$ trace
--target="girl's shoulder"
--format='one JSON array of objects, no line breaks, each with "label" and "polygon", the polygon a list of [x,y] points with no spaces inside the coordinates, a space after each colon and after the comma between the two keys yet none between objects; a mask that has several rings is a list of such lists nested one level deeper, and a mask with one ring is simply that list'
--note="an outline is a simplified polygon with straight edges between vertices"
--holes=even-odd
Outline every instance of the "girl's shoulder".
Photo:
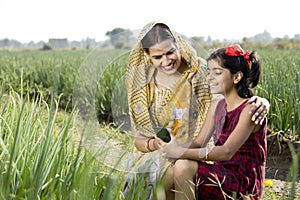
[{"label": "girl's shoulder", "polygon": [[251,107],[252,105],[248,103],[248,99],[246,99],[240,103],[237,107],[229,111],[228,110],[228,114],[229,116],[233,116],[237,115],[239,118],[239,116],[243,116],[243,118],[249,119],[247,118],[251,119],[251,117],[249,113],[251,111]]},{"label": "girl's shoulder", "polygon": [[258,130],[261,126],[262,125],[256,124],[251,120],[253,119],[251,119],[253,114],[251,113],[252,107],[253,105],[249,103],[247,102],[249,101],[246,101],[241,111],[240,117],[240,121],[241,120],[245,122],[250,124],[255,125],[254,131]]},{"label": "girl's shoulder", "polygon": [[241,114],[240,112],[240,120],[243,120],[245,122],[253,124],[251,123],[255,124],[254,123],[251,118],[252,118],[253,113],[251,113],[251,111],[253,107],[253,106],[250,102],[249,104],[247,99],[246,101],[242,103],[240,107],[241,107],[240,110]]}]

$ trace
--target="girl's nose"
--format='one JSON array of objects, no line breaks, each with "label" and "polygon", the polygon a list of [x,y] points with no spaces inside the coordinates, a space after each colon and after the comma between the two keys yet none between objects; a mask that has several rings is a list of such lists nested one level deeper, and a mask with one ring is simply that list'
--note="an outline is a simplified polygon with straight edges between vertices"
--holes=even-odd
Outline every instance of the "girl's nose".
[{"label": "girl's nose", "polygon": [[213,77],[210,72],[209,74],[208,72],[207,76],[207,80],[208,82],[212,80],[213,78]]}]

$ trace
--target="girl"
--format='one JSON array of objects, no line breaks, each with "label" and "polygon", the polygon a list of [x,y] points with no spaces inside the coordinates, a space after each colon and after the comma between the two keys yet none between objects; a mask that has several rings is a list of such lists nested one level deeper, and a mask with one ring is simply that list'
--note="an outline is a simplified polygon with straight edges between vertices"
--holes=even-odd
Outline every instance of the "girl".
[{"label": "girl", "polygon": [[[208,60],[208,76],[207,78],[212,94],[222,94],[226,99],[217,99],[213,100],[210,107],[202,128],[196,139],[190,147],[186,148],[179,144],[174,135],[171,134],[171,143],[165,143],[161,141],[158,144],[169,157],[185,159],[196,160],[198,165],[195,168],[196,162],[190,162],[179,170],[174,172],[174,181],[179,185],[177,189],[184,192],[174,197],[181,200],[187,192],[188,194],[187,181],[182,178],[191,176],[195,173],[197,193],[199,199],[225,199],[228,197],[258,199],[262,197],[265,172],[266,154],[266,140],[267,124],[266,120],[261,124],[257,124],[252,121],[249,113],[252,105],[247,102],[253,95],[251,88],[255,87],[258,83],[260,78],[260,63],[254,52],[248,52],[244,53],[243,49],[238,44],[234,44],[225,48],[218,49],[209,56]],[[206,142],[213,134],[214,145],[209,147]],[[209,163],[204,161],[214,161]]]}]

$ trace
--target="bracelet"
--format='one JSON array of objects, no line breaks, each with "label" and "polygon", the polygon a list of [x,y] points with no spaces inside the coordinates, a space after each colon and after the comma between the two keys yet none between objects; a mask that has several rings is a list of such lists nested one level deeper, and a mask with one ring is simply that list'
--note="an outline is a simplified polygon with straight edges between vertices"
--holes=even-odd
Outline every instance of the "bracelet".
[{"label": "bracelet", "polygon": [[208,152],[208,147],[205,147],[205,162],[208,158],[208,156],[209,150]]},{"label": "bracelet", "polygon": [[[202,160],[205,160],[205,162],[208,158],[208,154],[209,152],[208,147],[203,148],[200,148],[198,157]],[[205,149],[205,154],[203,155],[202,151],[204,150]]]}]

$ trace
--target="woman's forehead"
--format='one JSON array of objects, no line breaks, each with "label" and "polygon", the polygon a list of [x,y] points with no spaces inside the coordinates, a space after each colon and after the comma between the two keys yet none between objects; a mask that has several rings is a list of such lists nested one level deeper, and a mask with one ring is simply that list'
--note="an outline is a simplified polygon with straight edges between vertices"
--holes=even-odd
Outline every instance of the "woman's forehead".
[{"label": "woman's forehead", "polygon": [[163,41],[159,43],[157,43],[153,46],[149,48],[149,52],[151,53],[152,52],[162,52],[169,51],[171,49],[177,48],[176,47],[175,43],[171,40],[166,40],[164,41]]}]

